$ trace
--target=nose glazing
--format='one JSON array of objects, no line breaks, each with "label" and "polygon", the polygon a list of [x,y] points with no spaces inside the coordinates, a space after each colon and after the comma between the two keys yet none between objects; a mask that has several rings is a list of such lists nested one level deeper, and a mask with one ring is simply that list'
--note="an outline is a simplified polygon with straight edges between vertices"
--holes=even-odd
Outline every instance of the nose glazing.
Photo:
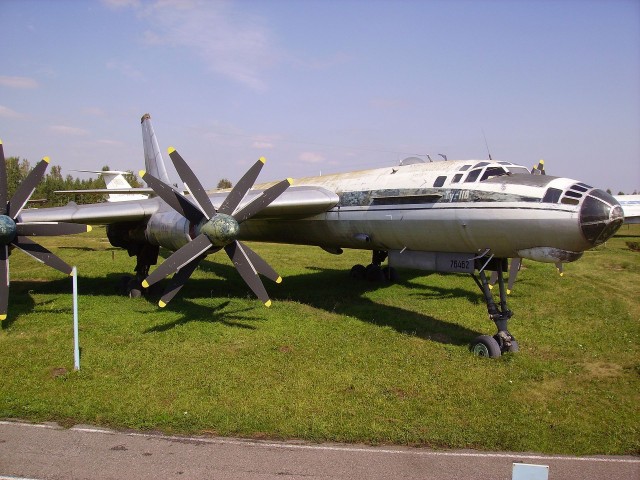
[{"label": "nose glazing", "polygon": [[580,210],[580,225],[583,233],[586,239],[595,246],[605,242],[608,239],[613,236],[622,224],[624,219],[622,207],[614,197],[606,192],[598,189],[594,189],[588,193],[584,200]]}]

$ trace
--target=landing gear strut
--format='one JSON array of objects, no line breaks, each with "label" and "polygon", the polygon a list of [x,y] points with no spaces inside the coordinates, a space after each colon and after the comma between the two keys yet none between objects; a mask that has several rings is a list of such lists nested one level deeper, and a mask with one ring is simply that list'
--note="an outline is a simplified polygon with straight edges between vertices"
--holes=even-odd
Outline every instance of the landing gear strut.
[{"label": "landing gear strut", "polygon": [[135,251],[136,259],[135,275],[133,277],[129,276],[123,276],[121,282],[121,293],[132,298],[137,298],[141,297],[145,290],[142,286],[142,281],[149,275],[150,267],[158,262],[159,247],[147,244],[145,244]]},{"label": "landing gear strut", "polygon": [[484,268],[479,271],[479,280],[474,274],[472,276],[482,292],[487,306],[489,317],[496,324],[498,331],[493,337],[486,335],[478,336],[471,344],[471,350],[475,355],[496,358],[506,352],[518,352],[518,343],[508,330],[508,320],[513,316],[513,312],[507,307],[507,297],[504,279],[504,273],[507,269],[507,259],[496,259],[494,265],[495,271],[497,272],[500,300],[498,305],[494,300],[489,287],[489,283]]}]

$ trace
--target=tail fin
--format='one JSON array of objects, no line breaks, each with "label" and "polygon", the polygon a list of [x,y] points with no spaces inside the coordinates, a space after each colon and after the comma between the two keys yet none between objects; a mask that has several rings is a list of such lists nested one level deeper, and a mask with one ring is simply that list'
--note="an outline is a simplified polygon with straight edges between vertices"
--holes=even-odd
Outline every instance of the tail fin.
[{"label": "tail fin", "polygon": [[159,148],[158,144],[151,122],[149,113],[147,113],[141,117],[143,144],[145,159],[145,170],[152,175],[166,184],[171,185],[168,176],[162,155]]}]

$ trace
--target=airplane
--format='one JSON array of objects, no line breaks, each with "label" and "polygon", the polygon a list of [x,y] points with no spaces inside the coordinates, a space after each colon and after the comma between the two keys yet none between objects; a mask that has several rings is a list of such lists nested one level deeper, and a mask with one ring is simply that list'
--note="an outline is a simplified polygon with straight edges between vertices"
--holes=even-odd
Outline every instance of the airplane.
[{"label": "airplane", "polygon": [[613,197],[620,203],[624,213],[624,223],[632,224],[636,224],[640,223],[640,195],[618,195]]},{"label": "airplane", "polygon": [[[394,166],[254,185],[265,159],[261,157],[230,191],[205,191],[195,174],[174,147],[167,151],[188,193],[184,194],[171,186],[148,114],[141,118],[146,170],[139,175],[155,193],[148,199],[131,201],[22,210],[19,222],[64,222],[106,225],[107,237],[113,246],[123,248],[136,258],[135,276],[128,287],[133,297],[173,273],[158,304],[163,308],[177,294],[203,258],[223,248],[249,287],[267,307],[272,303],[259,275],[280,283],[282,277],[242,241],[249,241],[318,246],[330,254],[340,254],[347,248],[372,251],[370,265],[354,265],[350,276],[378,280],[395,278],[395,269],[400,267],[431,271],[470,274],[482,292],[489,316],[499,331],[494,335],[480,335],[470,343],[474,355],[496,358],[506,352],[517,352],[520,346],[507,327],[513,314],[508,306],[503,275],[509,258],[555,263],[579,260],[584,251],[603,243],[616,232],[625,219],[620,205],[610,194],[574,179],[532,174],[527,168],[507,161],[453,160],[426,162],[413,156]],[[496,301],[489,288],[486,271],[497,271],[499,296]],[[161,247],[175,252],[153,271]],[[0,307],[6,315],[6,302]]]},{"label": "airplane", "polygon": [[152,190],[148,188],[135,188],[130,185],[124,176],[132,172],[109,170],[75,170],[76,172],[91,173],[101,176],[105,182],[106,192],[105,189],[62,190],[55,191],[56,194],[79,194],[92,193],[99,194],[108,192],[107,202],[115,202],[135,200],[143,200],[148,198]]}]

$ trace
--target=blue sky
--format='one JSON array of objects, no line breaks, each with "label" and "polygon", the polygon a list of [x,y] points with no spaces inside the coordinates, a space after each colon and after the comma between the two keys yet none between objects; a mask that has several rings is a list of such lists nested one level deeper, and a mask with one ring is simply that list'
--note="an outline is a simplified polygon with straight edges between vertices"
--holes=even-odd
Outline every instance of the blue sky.
[{"label": "blue sky", "polygon": [[407,155],[444,153],[451,159],[486,158],[485,133],[493,158],[531,166],[543,157],[550,174],[580,179],[592,185],[628,193],[640,189],[640,1],[394,1],[379,0],[148,1],[121,0],[75,1],[0,0],[0,135],[7,154],[35,161],[46,154],[68,174],[74,169],[98,169],[103,165],[136,171],[143,167],[140,116],[149,111],[162,150],[174,145],[208,187],[225,177],[235,182],[261,154],[268,158],[261,181],[394,165]]}]

